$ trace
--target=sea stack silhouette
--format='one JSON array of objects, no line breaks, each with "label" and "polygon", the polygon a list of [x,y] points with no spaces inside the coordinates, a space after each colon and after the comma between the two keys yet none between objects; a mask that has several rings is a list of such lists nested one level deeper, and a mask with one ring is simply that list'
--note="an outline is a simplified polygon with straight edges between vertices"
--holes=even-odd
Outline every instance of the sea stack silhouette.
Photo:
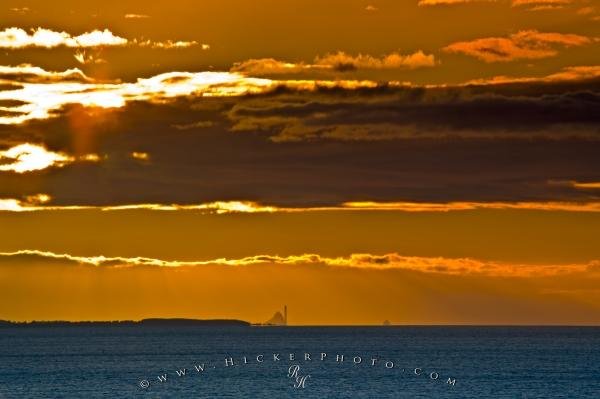
[{"label": "sea stack silhouette", "polygon": [[280,311],[275,312],[275,313],[272,317],[272,318],[265,322],[264,325],[281,326],[287,326],[288,322],[287,305],[284,305],[283,311],[283,315]]}]

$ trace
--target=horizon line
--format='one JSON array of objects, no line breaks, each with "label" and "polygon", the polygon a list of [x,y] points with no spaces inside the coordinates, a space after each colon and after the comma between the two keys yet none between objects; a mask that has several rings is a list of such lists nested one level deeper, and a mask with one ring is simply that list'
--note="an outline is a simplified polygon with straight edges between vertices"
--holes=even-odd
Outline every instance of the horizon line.
[{"label": "horizon line", "polygon": [[194,321],[204,321],[243,322],[255,327],[600,327],[600,321],[596,322],[568,323],[489,323],[455,322],[409,323],[391,322],[388,326],[382,323],[330,324],[315,324],[311,323],[303,324],[272,325],[235,318],[208,318],[204,319],[181,317],[148,317],[140,319],[128,319],[76,320],[46,319],[16,320],[0,319],[0,326],[2,323],[17,324],[50,323],[63,323],[67,324],[90,323],[139,323],[146,320],[150,320],[173,321],[177,320]]}]

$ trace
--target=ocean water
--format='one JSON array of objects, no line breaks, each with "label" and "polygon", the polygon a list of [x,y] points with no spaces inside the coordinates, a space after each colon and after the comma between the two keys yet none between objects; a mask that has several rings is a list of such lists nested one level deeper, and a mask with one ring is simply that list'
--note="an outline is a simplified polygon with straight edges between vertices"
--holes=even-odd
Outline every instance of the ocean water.
[{"label": "ocean water", "polygon": [[60,327],[0,327],[0,398],[319,398],[600,398],[600,328],[580,327],[213,327],[97,326],[93,327],[64,326]]}]

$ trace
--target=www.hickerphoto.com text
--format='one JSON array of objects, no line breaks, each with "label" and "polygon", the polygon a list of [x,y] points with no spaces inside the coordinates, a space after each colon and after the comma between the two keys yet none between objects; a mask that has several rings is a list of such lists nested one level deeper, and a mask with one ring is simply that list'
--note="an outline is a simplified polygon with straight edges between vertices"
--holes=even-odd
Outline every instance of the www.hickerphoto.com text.
[{"label": "www.hickerphoto.com text", "polygon": [[144,389],[148,388],[152,385],[169,383],[167,382],[195,374],[201,374],[217,368],[231,368],[255,365],[286,363],[294,365],[303,364],[307,366],[315,362],[334,365],[347,365],[367,367],[378,367],[386,370],[395,370],[411,376],[424,378],[431,381],[441,382],[453,388],[457,382],[455,377],[445,376],[434,370],[427,370],[421,367],[414,367],[402,366],[399,361],[375,355],[364,355],[330,354],[326,352],[312,353],[308,352],[298,353],[274,353],[238,356],[232,356],[226,355],[220,360],[208,362],[201,362],[169,372],[162,372],[154,378],[141,380],[138,385]]}]

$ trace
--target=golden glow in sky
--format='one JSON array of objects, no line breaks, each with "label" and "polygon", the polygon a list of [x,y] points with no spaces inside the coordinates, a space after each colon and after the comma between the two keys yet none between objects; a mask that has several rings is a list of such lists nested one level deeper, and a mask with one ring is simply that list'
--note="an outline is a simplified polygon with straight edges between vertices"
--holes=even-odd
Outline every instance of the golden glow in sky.
[{"label": "golden glow in sky", "polygon": [[[135,0],[99,7],[97,2],[31,0],[24,4],[0,4],[0,305],[0,319],[139,319],[145,317],[237,318],[261,322],[284,303],[294,307],[297,324],[463,323],[486,324],[600,324],[600,117],[600,5],[588,0],[338,0],[244,1],[240,0],[151,2]],[[215,299],[198,303],[199,295]]]}]

